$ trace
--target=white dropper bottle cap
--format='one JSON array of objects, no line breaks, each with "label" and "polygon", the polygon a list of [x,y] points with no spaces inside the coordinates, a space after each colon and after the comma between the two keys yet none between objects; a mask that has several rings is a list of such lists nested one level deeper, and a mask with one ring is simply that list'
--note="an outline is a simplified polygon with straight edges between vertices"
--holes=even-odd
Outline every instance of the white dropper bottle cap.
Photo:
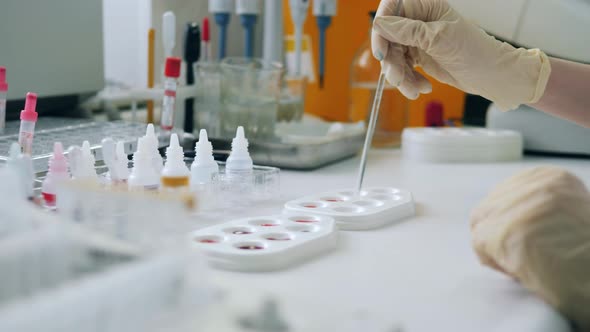
[{"label": "white dropper bottle cap", "polygon": [[176,20],[175,15],[172,11],[168,11],[163,14],[163,20],[162,33],[164,49],[165,53],[165,57],[169,57],[172,56],[173,50],[175,45],[176,33]]},{"label": "white dropper bottle cap", "polygon": [[184,155],[183,148],[180,146],[179,141],[177,134],[171,134],[169,147],[166,150],[166,162],[164,167],[162,171],[162,177],[173,178],[178,178],[182,177],[187,178],[190,176],[190,172],[184,161]]},{"label": "white dropper bottle cap", "polygon": [[163,166],[163,159],[159,152],[158,147],[159,149],[159,143],[158,139],[155,134],[155,130],[154,125],[150,123],[147,125],[145,138],[147,138],[148,149],[151,153],[152,163],[155,170],[158,174],[162,172]]},{"label": "white dropper bottle cap", "polygon": [[116,173],[117,180],[121,181],[125,181],[129,179],[128,157],[124,150],[124,141],[118,141],[116,145],[115,152],[115,158],[113,167]]},{"label": "white dropper bottle cap", "polygon": [[82,147],[79,165],[79,170],[78,179],[86,179],[93,180],[98,178],[95,167],[95,160],[94,156],[91,151],[89,141],[84,141]]},{"label": "white dropper bottle cap", "polygon": [[213,148],[211,143],[208,139],[207,132],[205,129],[201,129],[199,135],[199,140],[195,145],[195,153],[196,153],[194,161],[191,166],[191,184],[206,184],[211,182],[214,176],[216,176],[219,172],[219,166],[213,156]]},{"label": "white dropper bottle cap", "polygon": [[232,150],[226,162],[226,173],[248,173],[252,172],[253,168],[253,162],[249,154],[248,149],[248,140],[245,138],[244,129],[241,125],[237,130],[235,138],[232,141]]},{"label": "white dropper bottle cap", "polygon": [[55,142],[54,144],[53,155],[51,156],[49,161],[48,172],[42,184],[42,194],[46,205],[52,207],[56,204],[56,195],[59,184],[69,179],[68,167],[61,142]]},{"label": "white dropper bottle cap", "polygon": [[160,178],[157,172],[154,170],[152,162],[152,156],[149,150],[149,143],[147,137],[142,137],[138,139],[138,146],[136,151],[133,156],[133,168],[128,180],[128,185],[130,188],[153,189],[159,188]]}]

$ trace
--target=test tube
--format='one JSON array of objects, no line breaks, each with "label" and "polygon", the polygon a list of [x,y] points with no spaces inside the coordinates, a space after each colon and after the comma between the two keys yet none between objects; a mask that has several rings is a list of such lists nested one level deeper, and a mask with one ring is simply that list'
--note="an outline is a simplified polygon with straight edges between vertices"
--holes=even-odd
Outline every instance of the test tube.
[{"label": "test tube", "polygon": [[6,82],[6,68],[2,66],[0,66],[0,133],[4,132],[5,127],[6,105],[6,104],[8,85]]},{"label": "test tube", "polygon": [[32,146],[35,126],[38,116],[37,112],[35,111],[37,100],[37,94],[30,92],[26,94],[26,98],[24,110],[21,111],[20,116],[21,124],[20,122],[19,140],[18,142],[21,148],[23,154],[32,155]]},{"label": "test tube", "polygon": [[161,126],[162,129],[168,131],[172,130],[174,122],[174,118],[177,84],[181,69],[181,59],[177,57],[169,57],[166,59],[164,89],[164,95],[162,107]]}]

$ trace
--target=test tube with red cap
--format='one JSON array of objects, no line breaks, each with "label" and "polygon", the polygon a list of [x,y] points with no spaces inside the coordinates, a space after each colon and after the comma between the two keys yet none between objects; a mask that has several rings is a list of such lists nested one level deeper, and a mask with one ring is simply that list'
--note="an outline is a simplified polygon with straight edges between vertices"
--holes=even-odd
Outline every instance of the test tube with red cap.
[{"label": "test tube with red cap", "polygon": [[32,146],[34,133],[35,129],[35,125],[38,117],[36,110],[37,96],[35,93],[30,92],[26,94],[26,98],[24,110],[21,111],[20,116],[21,123],[20,124],[19,138],[18,142],[21,148],[23,154],[32,155]]},{"label": "test tube with red cap", "polygon": [[206,61],[212,61],[212,50],[210,46],[210,27],[209,18],[205,17],[203,21],[202,28],[202,48],[203,60]]},{"label": "test tube with red cap", "polygon": [[177,57],[168,57],[166,60],[165,69],[164,92],[163,102],[162,106],[161,127],[164,130],[169,131],[173,129],[177,86],[180,73],[182,60]]},{"label": "test tube with red cap", "polygon": [[8,85],[6,82],[6,68],[2,66],[0,66],[0,133],[4,132],[5,127],[6,109],[6,104]]}]

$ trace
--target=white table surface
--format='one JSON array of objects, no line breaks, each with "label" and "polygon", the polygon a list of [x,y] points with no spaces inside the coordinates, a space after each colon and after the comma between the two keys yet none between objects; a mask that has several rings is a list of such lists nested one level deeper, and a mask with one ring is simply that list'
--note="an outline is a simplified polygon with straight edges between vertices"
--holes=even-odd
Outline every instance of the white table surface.
[{"label": "white table surface", "polygon": [[[393,326],[402,326],[404,331],[570,331],[562,317],[510,279],[479,264],[470,244],[469,212],[498,182],[524,169],[548,164],[565,167],[590,184],[590,160],[572,159],[527,158],[519,162],[492,164],[423,164],[402,160],[400,150],[375,150],[370,153],[365,186],[395,186],[412,191],[417,205],[417,216],[397,224],[373,231],[340,232],[337,250],[286,270],[267,273],[243,273],[209,269],[212,282],[228,290],[234,298],[232,306],[238,311],[253,310],[259,307],[262,298],[272,297],[278,300],[281,313],[295,331],[394,331]],[[282,171],[281,176],[281,198],[264,206],[252,207],[246,215],[259,216],[280,213],[284,202],[309,194],[354,186],[359,159],[355,158],[311,172]]]}]

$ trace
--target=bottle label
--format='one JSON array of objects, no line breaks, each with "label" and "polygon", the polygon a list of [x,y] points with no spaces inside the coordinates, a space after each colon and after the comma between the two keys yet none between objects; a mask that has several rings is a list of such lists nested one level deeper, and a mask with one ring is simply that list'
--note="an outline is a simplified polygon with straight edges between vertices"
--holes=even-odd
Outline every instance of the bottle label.
[{"label": "bottle label", "polygon": [[56,195],[54,194],[42,192],[42,196],[45,202],[45,205],[48,206],[52,207],[56,205]]}]

